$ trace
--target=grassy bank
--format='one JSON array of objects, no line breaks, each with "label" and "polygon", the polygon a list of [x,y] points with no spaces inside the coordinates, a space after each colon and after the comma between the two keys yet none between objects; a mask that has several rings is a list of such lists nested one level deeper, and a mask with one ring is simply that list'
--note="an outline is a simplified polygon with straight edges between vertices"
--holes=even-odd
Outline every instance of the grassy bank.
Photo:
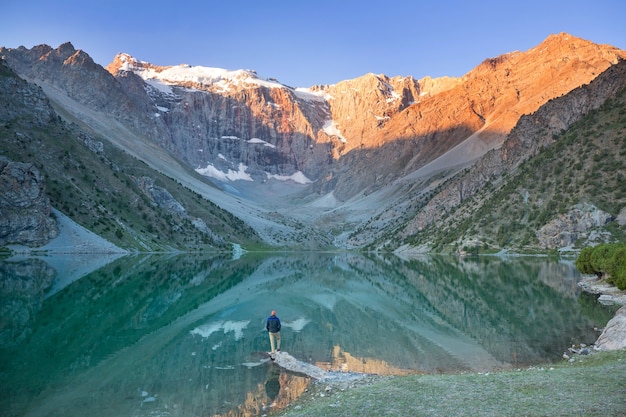
[{"label": "grassy bank", "polygon": [[626,350],[611,352],[601,352],[586,356],[577,356],[573,363],[566,361],[557,364],[518,370],[487,373],[467,373],[436,375],[417,375],[402,377],[386,377],[368,378],[362,382],[343,387],[317,383],[295,404],[291,405],[278,415],[285,417],[302,416],[450,416],[469,415],[473,417],[490,416],[626,416]]}]

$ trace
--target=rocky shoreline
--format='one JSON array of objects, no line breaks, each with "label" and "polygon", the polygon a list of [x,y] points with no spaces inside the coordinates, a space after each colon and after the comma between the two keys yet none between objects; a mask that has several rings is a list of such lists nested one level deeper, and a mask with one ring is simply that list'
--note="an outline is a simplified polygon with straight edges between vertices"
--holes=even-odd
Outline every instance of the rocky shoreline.
[{"label": "rocky shoreline", "polygon": [[615,315],[607,324],[594,345],[594,349],[607,351],[612,350],[626,349],[626,291],[619,289],[603,280],[601,280],[594,276],[583,276],[583,278],[578,284],[584,291],[592,294],[599,295],[598,301],[603,304],[608,305],[621,305],[622,307],[617,311]]}]

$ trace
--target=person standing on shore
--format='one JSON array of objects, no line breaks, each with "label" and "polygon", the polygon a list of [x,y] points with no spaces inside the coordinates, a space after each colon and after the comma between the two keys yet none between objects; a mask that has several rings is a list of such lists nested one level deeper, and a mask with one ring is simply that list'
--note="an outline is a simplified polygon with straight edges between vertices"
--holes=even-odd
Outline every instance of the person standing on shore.
[{"label": "person standing on shore", "polygon": [[266,329],[268,330],[269,334],[271,350],[271,354],[275,354],[277,350],[280,351],[281,340],[280,336],[281,324],[280,319],[276,315],[276,311],[272,311],[266,322]]}]

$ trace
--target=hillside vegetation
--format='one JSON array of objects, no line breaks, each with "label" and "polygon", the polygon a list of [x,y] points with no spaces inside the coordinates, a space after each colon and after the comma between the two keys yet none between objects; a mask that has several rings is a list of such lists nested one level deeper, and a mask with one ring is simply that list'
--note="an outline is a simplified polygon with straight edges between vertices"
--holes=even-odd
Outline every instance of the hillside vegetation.
[{"label": "hillside vegetation", "polygon": [[[623,90],[615,99],[609,99],[598,109],[591,112],[576,123],[569,129],[553,136],[553,143],[541,149],[537,156],[525,162],[516,170],[489,184],[480,192],[449,213],[443,220],[422,232],[407,239],[408,243],[416,244],[430,242],[437,251],[458,251],[485,252],[507,248],[525,252],[532,252],[542,249],[536,233],[549,222],[561,216],[565,216],[578,205],[584,204],[591,205],[609,214],[615,218],[626,205],[626,95]],[[600,243],[606,241],[626,242],[626,227],[612,220],[597,235]],[[580,241],[575,244],[579,249],[584,243]]]}]

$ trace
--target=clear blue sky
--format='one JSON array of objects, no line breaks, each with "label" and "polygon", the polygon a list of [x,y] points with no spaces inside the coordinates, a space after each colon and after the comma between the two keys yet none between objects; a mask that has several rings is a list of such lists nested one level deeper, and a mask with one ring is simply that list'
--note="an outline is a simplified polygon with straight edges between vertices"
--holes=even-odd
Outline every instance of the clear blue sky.
[{"label": "clear blue sky", "polygon": [[230,69],[254,69],[263,77],[273,77],[286,84],[296,87],[307,87],[317,84],[331,84],[368,73],[421,77],[461,76],[487,58],[517,50],[524,51],[537,45],[550,34],[564,32],[599,43],[626,49],[626,0],[551,0],[517,2],[493,1],[378,1],[222,0],[185,1],[83,0],[4,0],[0,10],[0,46],[13,47],[46,44],[55,47],[68,41],[89,54],[97,63],[106,66],[118,52],[126,52],[140,60],[159,65],[189,64]]}]

